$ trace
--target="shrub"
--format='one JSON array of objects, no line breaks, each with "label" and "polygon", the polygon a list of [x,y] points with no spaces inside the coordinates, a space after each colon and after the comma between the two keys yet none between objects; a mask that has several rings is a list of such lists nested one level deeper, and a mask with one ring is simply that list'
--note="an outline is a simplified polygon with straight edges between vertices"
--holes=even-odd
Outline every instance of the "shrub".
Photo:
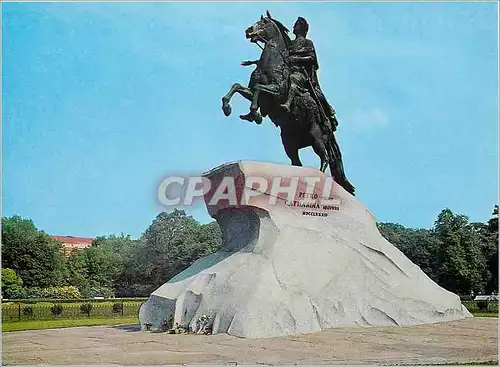
[{"label": "shrub", "polygon": [[82,296],[80,292],[77,287],[71,286],[64,286],[60,287],[56,287],[48,288],[48,298],[52,297],[58,299],[77,299],[82,297]]},{"label": "shrub", "polygon": [[469,310],[467,311],[474,312],[478,310],[478,309],[476,301],[466,301],[462,304]]},{"label": "shrub", "polygon": [[121,303],[114,303],[112,307],[112,312],[115,313],[122,313],[123,309],[123,304]]},{"label": "shrub", "polygon": [[133,298],[140,297],[148,297],[157,287],[153,285],[147,284],[129,284],[131,285],[117,287],[115,291],[117,297],[135,297]]},{"label": "shrub", "polygon": [[90,303],[85,303],[80,305],[80,309],[81,313],[86,314],[89,316],[90,316],[93,305]]},{"label": "shrub", "polygon": [[61,287],[57,287],[41,288],[37,287],[27,288],[25,292],[26,294],[26,298],[36,298],[59,299],[75,299],[82,298],[82,296],[77,288],[73,286],[63,286]]},{"label": "shrub", "polygon": [[482,300],[478,301],[477,302],[477,306],[480,311],[487,311],[488,309],[488,301]]},{"label": "shrub", "polygon": [[51,311],[52,315],[57,316],[61,315],[63,311],[63,309],[62,305],[56,304],[51,307]]},{"label": "shrub", "polygon": [[23,283],[22,279],[18,276],[14,270],[9,268],[2,268],[1,271],[1,285],[2,297],[10,299],[22,298],[24,295],[24,288],[22,287]]},{"label": "shrub", "polygon": [[113,290],[112,292],[111,288],[100,286],[89,286],[91,287],[87,287],[82,290],[83,295],[88,298],[99,297],[110,298],[114,297]]},{"label": "shrub", "polygon": [[46,298],[42,296],[42,288],[36,287],[25,288],[25,296],[27,299],[32,298]]},{"label": "shrub", "polygon": [[25,306],[23,309],[23,315],[27,317],[29,317],[33,316],[34,312],[33,313],[33,308],[30,306]]},{"label": "shrub", "polygon": [[26,289],[20,286],[16,286],[14,285],[10,287],[8,291],[7,290],[3,293],[5,293],[5,298],[10,299],[20,299],[25,297],[26,295]]}]

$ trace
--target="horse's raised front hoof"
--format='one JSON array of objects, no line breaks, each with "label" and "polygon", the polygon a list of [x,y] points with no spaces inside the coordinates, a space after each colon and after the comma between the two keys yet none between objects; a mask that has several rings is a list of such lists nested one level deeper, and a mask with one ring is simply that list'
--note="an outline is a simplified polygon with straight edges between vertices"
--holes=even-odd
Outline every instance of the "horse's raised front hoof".
[{"label": "horse's raised front hoof", "polygon": [[223,103],[222,108],[223,112],[226,117],[230,115],[232,111],[232,109],[230,105],[228,103],[224,102]]}]

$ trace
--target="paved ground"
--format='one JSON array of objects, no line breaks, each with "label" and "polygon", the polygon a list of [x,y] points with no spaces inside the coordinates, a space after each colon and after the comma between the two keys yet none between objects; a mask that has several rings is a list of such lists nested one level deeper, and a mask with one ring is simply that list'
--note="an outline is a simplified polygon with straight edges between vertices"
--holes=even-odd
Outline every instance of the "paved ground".
[{"label": "paved ground", "polygon": [[147,364],[273,364],[419,364],[452,363],[480,361],[498,361],[498,318],[471,318],[455,322],[407,327],[355,327],[331,329],[321,332],[280,338],[260,339],[242,339],[224,335],[205,336],[197,335],[173,335],[137,331],[137,326],[114,326],[84,327],[3,333],[3,364],[55,364],[59,365],[82,364],[124,364],[128,365]]}]

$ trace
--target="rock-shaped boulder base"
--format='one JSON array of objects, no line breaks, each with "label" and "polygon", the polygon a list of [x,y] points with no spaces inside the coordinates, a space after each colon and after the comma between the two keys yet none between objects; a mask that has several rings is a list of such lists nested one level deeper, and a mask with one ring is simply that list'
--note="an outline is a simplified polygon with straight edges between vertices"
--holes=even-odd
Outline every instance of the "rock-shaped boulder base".
[{"label": "rock-shaped boulder base", "polygon": [[[203,175],[212,182],[212,189],[204,196],[209,213],[218,221],[223,233],[223,246],[221,250],[197,261],[156,290],[140,310],[141,325],[152,324],[152,329],[158,328],[162,320],[172,315],[175,322],[196,329],[196,321],[203,315],[209,316],[213,333],[226,333],[240,337],[260,338],[319,331],[323,329],[349,325],[409,325],[456,320],[472,316],[462,305],[458,296],[441,288],[381,235],[377,228],[375,219],[362,203],[334,182],[326,195],[320,187],[328,182],[324,175],[315,169],[256,162],[239,161],[221,166]],[[224,177],[234,177],[236,183],[232,189],[238,199],[210,202]],[[272,191],[272,181],[282,177],[281,185],[286,186],[298,179],[298,189],[294,198]],[[307,177],[320,180],[313,192],[307,191]],[[254,177],[264,177],[269,185],[258,185]],[[334,202],[326,206],[318,204],[322,196]],[[304,205],[303,199],[317,197],[315,203]]]}]

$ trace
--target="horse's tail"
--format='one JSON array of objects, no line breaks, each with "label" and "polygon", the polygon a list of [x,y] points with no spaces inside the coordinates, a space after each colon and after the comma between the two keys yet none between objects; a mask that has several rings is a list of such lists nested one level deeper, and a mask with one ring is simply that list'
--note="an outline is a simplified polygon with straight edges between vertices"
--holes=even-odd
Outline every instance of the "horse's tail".
[{"label": "horse's tail", "polygon": [[348,192],[354,196],[355,194],[355,188],[348,180],[345,175],[342,159],[341,153],[333,132],[332,132],[331,137],[327,142],[327,147],[330,158],[329,161],[329,166],[331,174],[335,181],[340,185]]}]

